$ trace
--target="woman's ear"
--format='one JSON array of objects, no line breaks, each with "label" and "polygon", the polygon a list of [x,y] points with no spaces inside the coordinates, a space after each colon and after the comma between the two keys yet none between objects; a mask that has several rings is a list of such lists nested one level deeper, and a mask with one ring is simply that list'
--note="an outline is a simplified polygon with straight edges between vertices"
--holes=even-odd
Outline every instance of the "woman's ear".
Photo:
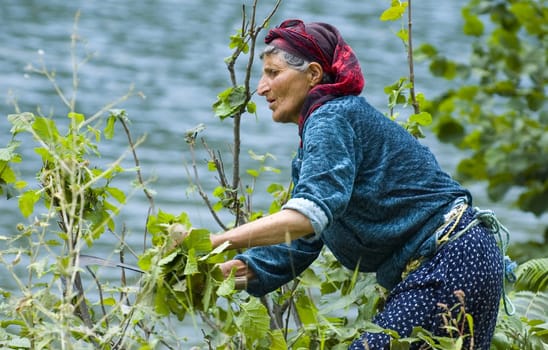
[{"label": "woman's ear", "polygon": [[312,87],[320,83],[321,83],[323,76],[323,70],[320,64],[316,62],[311,62],[308,67],[308,69],[310,80],[311,87]]}]

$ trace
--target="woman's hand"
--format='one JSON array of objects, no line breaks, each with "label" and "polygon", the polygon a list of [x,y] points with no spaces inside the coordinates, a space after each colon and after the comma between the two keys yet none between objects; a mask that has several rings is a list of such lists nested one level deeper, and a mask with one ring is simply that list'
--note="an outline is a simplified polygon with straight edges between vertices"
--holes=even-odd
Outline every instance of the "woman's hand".
[{"label": "woman's hand", "polygon": [[232,270],[234,270],[235,281],[235,285],[236,289],[245,289],[248,281],[255,278],[255,274],[252,269],[248,268],[245,262],[237,259],[233,259],[220,264],[219,266],[225,278],[229,277]]}]

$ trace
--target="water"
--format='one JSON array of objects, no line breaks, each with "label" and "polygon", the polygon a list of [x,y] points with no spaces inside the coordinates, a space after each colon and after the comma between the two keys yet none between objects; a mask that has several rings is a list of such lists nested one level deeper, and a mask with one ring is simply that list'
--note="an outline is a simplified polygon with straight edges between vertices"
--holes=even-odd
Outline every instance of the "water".
[{"label": "water", "polygon": [[[36,111],[38,105],[44,114],[55,115],[56,120],[64,120],[67,110],[44,77],[24,71],[28,63],[39,68],[41,59],[56,72],[56,81],[69,97],[72,93],[70,43],[75,13],[80,10],[78,32],[83,44],[78,50],[79,57],[93,56],[79,68],[78,111],[90,116],[106,104],[125,94],[132,85],[147,98],[132,97],[118,107],[126,109],[131,119],[133,138],[146,134],[148,139],[137,150],[145,178],[157,178],[153,185],[156,208],[173,213],[188,212],[195,226],[219,230],[199,197],[187,192],[190,155],[184,140],[184,132],[202,122],[208,126],[204,136],[212,147],[222,149],[228,162],[232,131],[231,121],[219,122],[213,115],[211,106],[219,92],[229,86],[229,77],[222,58],[229,56],[228,39],[241,25],[241,0],[172,0],[140,2],[126,0],[74,1],[4,0],[0,9],[0,78],[0,145],[7,143],[9,126],[5,117],[14,111],[10,96],[15,96],[22,111]],[[390,2],[352,0],[334,2],[326,0],[303,0],[284,2],[272,21],[275,25],[285,18],[298,17],[308,21],[325,21],[337,26],[360,58],[367,82],[364,96],[384,112],[387,102],[382,88],[406,74],[406,54],[394,34],[400,24],[382,23],[377,19]],[[247,115],[243,123],[242,168],[258,167],[246,156],[249,149],[259,154],[269,152],[278,158],[273,165],[281,168],[282,174],[268,176],[258,184],[258,194],[271,182],[287,183],[290,158],[298,140],[295,126],[273,124],[263,99],[256,98],[259,118]],[[433,43],[456,59],[466,59],[468,45],[461,32],[460,3],[447,0],[421,0],[414,4],[414,42],[416,46],[423,42]],[[548,219],[546,215],[539,219],[511,208],[509,199],[502,203],[490,203],[481,185],[471,185],[477,204],[494,209],[513,234],[513,240],[539,239]],[[120,216],[128,227],[128,242],[139,252],[148,204],[142,192],[135,192]],[[424,141],[433,149],[445,170],[452,172],[459,158],[455,149],[430,137]],[[0,209],[3,219],[0,225],[0,235],[9,235],[16,223],[22,221],[13,201],[0,200]],[[433,97],[444,83],[427,77],[425,66],[416,64],[417,89]],[[128,145],[119,128],[118,137],[101,149],[106,163],[116,159]],[[116,240],[107,234],[95,247],[104,256],[113,250]],[[215,184],[210,173],[201,172],[200,177],[209,191]],[[257,197],[254,201],[256,208],[267,209],[269,197]],[[270,9],[265,0],[258,7],[259,18],[263,18]],[[24,177],[31,181],[36,168],[21,168]],[[252,84],[256,84],[259,69],[256,65]],[[23,156],[33,158],[32,150],[27,149]],[[130,157],[123,165],[133,166]],[[206,157],[199,154],[199,161]]]}]

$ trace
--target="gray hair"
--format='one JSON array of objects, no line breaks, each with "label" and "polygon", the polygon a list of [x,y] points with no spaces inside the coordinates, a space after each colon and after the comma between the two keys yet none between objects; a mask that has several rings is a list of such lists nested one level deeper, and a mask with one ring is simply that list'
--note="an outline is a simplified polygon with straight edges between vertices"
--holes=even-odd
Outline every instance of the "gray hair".
[{"label": "gray hair", "polygon": [[[296,56],[275,46],[271,45],[267,45],[264,49],[260,56],[261,60],[266,56],[273,55],[277,55],[282,58],[289,67],[294,69],[300,72],[306,71],[310,62],[298,56]],[[321,84],[328,84],[333,82],[330,76],[324,71]]]},{"label": "gray hair", "polygon": [[290,67],[298,71],[302,72],[306,71],[310,62],[302,58],[289,53],[276,47],[272,45],[267,45],[262,52],[260,56],[261,60],[265,56],[273,55],[277,55],[283,59]]},{"label": "gray hair", "polygon": [[[272,45],[267,45],[263,50],[259,57],[262,59],[266,56],[271,55],[277,55],[281,58],[287,63],[289,67],[301,72],[305,72],[311,62],[290,53]],[[332,81],[329,75],[324,72],[323,77],[321,83],[331,83]]]}]

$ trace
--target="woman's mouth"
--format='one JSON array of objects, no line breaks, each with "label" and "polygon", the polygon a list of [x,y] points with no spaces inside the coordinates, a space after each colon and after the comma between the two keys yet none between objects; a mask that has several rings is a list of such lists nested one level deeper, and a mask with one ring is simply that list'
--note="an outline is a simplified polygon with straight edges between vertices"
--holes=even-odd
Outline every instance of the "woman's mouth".
[{"label": "woman's mouth", "polygon": [[273,109],[273,104],[274,106],[275,99],[267,99],[268,105],[269,103],[269,108],[272,109]]}]

